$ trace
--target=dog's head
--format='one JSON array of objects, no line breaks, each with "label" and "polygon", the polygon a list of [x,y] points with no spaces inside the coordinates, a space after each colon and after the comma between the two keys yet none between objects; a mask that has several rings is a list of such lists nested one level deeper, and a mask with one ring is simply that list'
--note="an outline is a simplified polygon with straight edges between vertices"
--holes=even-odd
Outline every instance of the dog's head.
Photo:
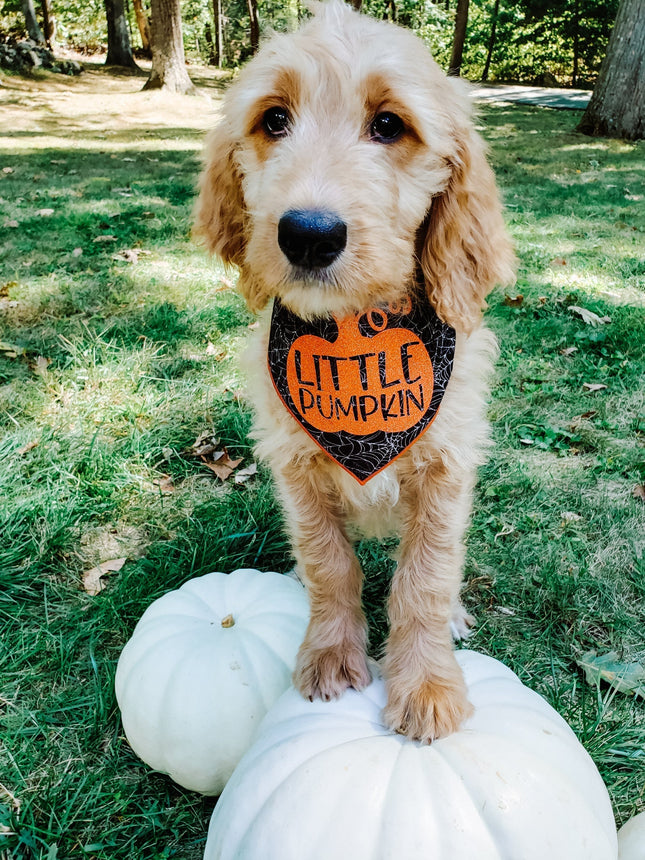
[{"label": "dog's head", "polygon": [[274,35],[245,68],[226,96],[221,120],[209,140],[196,211],[196,229],[212,252],[240,268],[240,289],[252,309],[259,309],[276,295],[298,316],[342,315],[401,298],[421,270],[430,299],[441,318],[459,330],[470,331],[478,322],[486,293],[497,283],[509,283],[513,276],[513,257],[502,219],[498,194],[482,143],[471,122],[469,100],[461,82],[446,77],[417,38],[408,31],[357,13],[338,0],[316,6],[314,17],[293,35]]}]

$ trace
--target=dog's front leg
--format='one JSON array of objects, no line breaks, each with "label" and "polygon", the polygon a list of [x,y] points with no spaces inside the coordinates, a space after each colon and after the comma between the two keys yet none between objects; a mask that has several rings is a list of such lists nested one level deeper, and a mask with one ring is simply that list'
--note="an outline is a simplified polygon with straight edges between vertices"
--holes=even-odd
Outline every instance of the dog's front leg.
[{"label": "dog's front leg", "polygon": [[345,529],[337,491],[322,469],[291,466],[276,475],[299,572],[306,584],[310,601],[310,622],[299,652],[293,678],[295,685],[305,698],[329,700],[339,697],[349,685],[360,690],[371,681],[366,659],[367,626],[361,604],[362,572]]},{"label": "dog's front leg", "polygon": [[467,699],[465,683],[453,651],[450,622],[458,603],[464,552],[462,537],[468,520],[473,479],[456,464],[446,465],[439,461],[420,471],[411,468],[403,474],[401,483],[403,524],[399,564],[393,579],[389,603],[390,631],[384,664],[388,695],[385,720],[390,727],[412,738],[428,742],[454,732],[473,709]]}]

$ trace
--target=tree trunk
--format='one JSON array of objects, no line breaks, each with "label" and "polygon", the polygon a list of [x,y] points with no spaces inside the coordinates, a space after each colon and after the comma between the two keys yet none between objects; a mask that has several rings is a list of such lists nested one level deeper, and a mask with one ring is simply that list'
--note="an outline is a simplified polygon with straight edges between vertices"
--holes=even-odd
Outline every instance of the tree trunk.
[{"label": "tree trunk", "polygon": [[223,29],[222,6],[222,0],[213,0],[214,28],[214,49],[215,63],[218,68],[222,68],[223,62]]},{"label": "tree trunk", "polygon": [[149,79],[143,89],[163,89],[179,93],[192,93],[194,89],[186,68],[182,32],[182,26],[179,0],[151,0],[151,29],[152,67]]},{"label": "tree trunk", "polygon": [[124,0],[104,0],[107,22],[108,48],[106,62],[106,66],[116,66],[134,70],[138,69],[132,54],[130,39],[124,4]]},{"label": "tree trunk", "polygon": [[580,51],[579,40],[579,0],[574,0],[573,21],[573,58],[572,81],[572,86],[576,87],[578,82],[579,70],[579,55]]},{"label": "tree trunk", "polygon": [[257,6],[257,0],[247,0],[247,7],[250,20],[250,29],[251,47],[253,55],[257,52],[259,45],[260,32],[258,11]]},{"label": "tree trunk", "polygon": [[493,51],[495,46],[496,34],[496,29],[499,11],[500,0],[495,0],[492,16],[491,25],[491,30],[489,40],[487,56],[482,74],[481,79],[484,82],[488,80]]},{"label": "tree trunk", "polygon": [[461,67],[468,19],[469,0],[458,0],[455,21],[455,26],[452,51],[448,74],[452,76],[459,76]]},{"label": "tree trunk", "polygon": [[143,4],[143,0],[133,0],[133,6],[143,49],[147,56],[151,56],[151,48],[150,25],[148,16]]},{"label": "tree trunk", "polygon": [[45,38],[38,22],[33,2],[33,0],[21,0],[21,5],[29,38],[34,42],[38,44],[45,44]]},{"label": "tree trunk", "polygon": [[40,0],[40,4],[43,21],[43,26],[44,36],[47,44],[50,49],[54,48],[56,29],[56,23],[51,10],[50,0]]},{"label": "tree trunk", "polygon": [[577,130],[588,135],[618,137],[632,140],[643,139],[645,135],[645,15],[643,11],[643,0],[621,0],[616,19],[610,38],[606,56],[601,67],[598,80],[589,103]]}]

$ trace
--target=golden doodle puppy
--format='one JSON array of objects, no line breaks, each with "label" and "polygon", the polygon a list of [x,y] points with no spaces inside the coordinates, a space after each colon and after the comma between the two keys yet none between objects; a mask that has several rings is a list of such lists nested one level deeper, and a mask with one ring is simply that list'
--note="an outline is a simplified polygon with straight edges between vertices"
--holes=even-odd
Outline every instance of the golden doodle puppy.
[{"label": "golden doodle puppy", "polygon": [[485,410],[487,379],[496,350],[494,337],[480,323],[485,296],[495,285],[513,282],[514,258],[504,225],[498,193],[482,142],[471,122],[469,98],[462,82],[446,77],[413,33],[358,13],[338,0],[314,6],[313,15],[295,34],[272,36],[227,92],[220,122],[209,139],[196,210],[196,230],[211,251],[240,269],[239,288],[251,309],[264,312],[250,363],[257,451],[272,467],[299,569],[310,596],[311,618],[293,678],[303,697],[337,698],[349,685],[360,690],[371,681],[366,658],[367,627],[361,603],[362,573],[352,545],[356,535],[400,534],[398,561],[388,605],[390,629],[383,665],[388,694],[386,724],[412,738],[427,742],[455,731],[470,712],[464,680],[454,656],[451,631],[463,634],[469,621],[458,598],[465,550],[462,541],[468,522],[475,474],[489,440]]}]

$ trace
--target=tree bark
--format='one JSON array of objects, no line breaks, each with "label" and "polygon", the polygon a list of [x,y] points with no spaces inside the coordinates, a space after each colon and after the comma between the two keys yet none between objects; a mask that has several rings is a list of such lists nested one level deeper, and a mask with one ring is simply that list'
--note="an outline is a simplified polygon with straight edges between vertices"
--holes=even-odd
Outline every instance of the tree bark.
[{"label": "tree bark", "polygon": [[495,0],[492,16],[491,25],[491,30],[489,40],[487,56],[481,78],[484,82],[488,80],[493,51],[495,46],[497,21],[498,20],[500,0]]},{"label": "tree bark", "polygon": [[45,45],[45,38],[38,22],[33,2],[33,0],[21,0],[21,5],[25,20],[26,28],[30,39],[38,44]]},{"label": "tree bark", "polygon": [[124,0],[104,0],[107,22],[108,48],[106,62],[106,66],[117,66],[128,69],[139,70],[132,53],[129,33],[124,4]]},{"label": "tree bark", "polygon": [[250,20],[250,32],[252,55],[257,52],[259,45],[260,32],[258,11],[257,4],[257,0],[247,0],[247,7]]},{"label": "tree bark", "polygon": [[143,0],[133,0],[133,6],[140,36],[143,50],[149,56],[151,56],[151,48],[150,25],[148,16],[143,4]]},{"label": "tree bark", "polygon": [[459,76],[461,67],[468,19],[469,4],[469,0],[458,0],[455,21],[455,26],[451,59],[449,65],[448,74],[452,76]]},{"label": "tree bark", "polygon": [[596,136],[618,137],[631,140],[645,139],[645,15],[643,11],[643,0],[621,0],[616,19],[610,38],[606,55],[601,67],[598,80],[589,103],[577,130],[585,134]]},{"label": "tree bark", "polygon": [[56,23],[51,10],[50,0],[40,0],[40,4],[43,21],[43,30],[45,39],[47,44],[50,49],[54,48],[56,29]]},{"label": "tree bark", "polygon": [[192,93],[194,89],[186,68],[182,32],[181,12],[179,0],[151,0],[151,29],[152,67],[149,79],[143,89],[165,89],[172,92],[183,93]]},{"label": "tree bark", "polygon": [[214,28],[214,51],[215,63],[218,68],[222,68],[223,60],[223,30],[222,7],[222,0],[213,0]]}]

